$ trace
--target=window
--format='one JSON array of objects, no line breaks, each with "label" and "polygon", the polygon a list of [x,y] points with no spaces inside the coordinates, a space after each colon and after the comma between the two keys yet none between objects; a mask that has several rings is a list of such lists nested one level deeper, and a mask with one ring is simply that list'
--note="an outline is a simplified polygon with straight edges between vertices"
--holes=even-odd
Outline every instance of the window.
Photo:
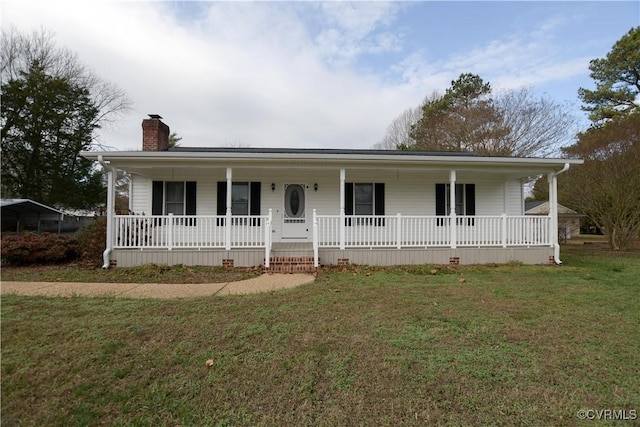
[{"label": "window", "polygon": [[184,182],[165,182],[165,206],[164,210],[165,214],[171,213],[175,215],[184,215],[184,203],[185,189]]},{"label": "window", "polygon": [[[261,182],[232,182],[231,207],[231,212],[233,216],[249,216],[260,215],[261,209]],[[219,181],[217,184],[217,215],[222,216],[226,215],[227,181]],[[260,226],[260,218],[253,218],[250,225]],[[224,218],[218,218],[217,225],[224,225]],[[240,224],[239,219],[235,219],[233,223],[235,225]]]},{"label": "window", "polygon": [[[455,184],[455,209],[456,215],[465,216],[471,216],[475,215],[475,184]],[[449,215],[450,209],[450,184],[438,183],[436,186],[436,215],[441,216],[445,216]],[[469,219],[469,225],[473,225],[473,219]],[[444,221],[439,221],[437,225],[444,225]]]},{"label": "window", "polygon": [[246,183],[232,183],[232,215],[249,215],[249,184],[245,182]]},{"label": "window", "polygon": [[373,184],[354,184],[354,209],[355,215],[373,215],[374,212],[373,207],[374,203],[374,199]]},{"label": "window", "polygon": [[[194,181],[153,181],[152,186],[152,215],[166,215],[170,214],[177,215],[197,215],[196,203],[197,183]],[[192,218],[188,220],[187,225],[195,225],[195,219]]]},{"label": "window", "polygon": [[[349,216],[384,216],[385,206],[385,183],[345,183],[345,214]],[[356,225],[363,225],[366,223],[371,224],[373,219],[356,218]],[[380,226],[384,226],[384,218],[380,218],[373,221],[374,225]],[[349,218],[345,221],[347,226],[352,225],[352,219]]]}]

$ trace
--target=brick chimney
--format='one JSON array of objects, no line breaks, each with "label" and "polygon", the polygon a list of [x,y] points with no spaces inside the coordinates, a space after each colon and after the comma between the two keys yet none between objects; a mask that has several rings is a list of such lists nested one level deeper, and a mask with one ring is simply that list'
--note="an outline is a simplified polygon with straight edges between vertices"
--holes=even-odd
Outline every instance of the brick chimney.
[{"label": "brick chimney", "polygon": [[166,151],[168,148],[168,139],[170,131],[169,127],[161,121],[162,117],[156,114],[149,114],[150,118],[142,120],[143,140],[143,151]]}]

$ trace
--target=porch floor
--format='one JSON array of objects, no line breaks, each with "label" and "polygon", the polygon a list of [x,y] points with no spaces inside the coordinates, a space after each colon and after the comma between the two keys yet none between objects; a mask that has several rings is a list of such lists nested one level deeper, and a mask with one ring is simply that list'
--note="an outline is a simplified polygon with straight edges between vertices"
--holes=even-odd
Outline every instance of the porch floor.
[{"label": "porch floor", "polygon": [[313,244],[310,242],[306,242],[302,243],[298,242],[294,243],[290,242],[273,242],[271,251],[277,253],[290,251],[293,252],[302,252],[313,251]]}]

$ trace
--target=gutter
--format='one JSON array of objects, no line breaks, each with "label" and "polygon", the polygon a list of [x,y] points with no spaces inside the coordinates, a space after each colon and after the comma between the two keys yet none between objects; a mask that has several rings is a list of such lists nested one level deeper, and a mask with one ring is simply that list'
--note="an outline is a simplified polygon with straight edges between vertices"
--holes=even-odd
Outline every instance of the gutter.
[{"label": "gutter", "polygon": [[108,174],[107,211],[106,249],[103,253],[103,263],[102,268],[107,270],[110,266],[110,258],[113,248],[113,244],[112,240],[113,234],[113,222],[114,200],[114,181],[116,172],[115,168],[111,166],[109,161],[105,161],[102,155],[98,155],[98,161]]},{"label": "gutter", "polygon": [[393,165],[412,164],[420,165],[433,164],[446,166],[457,165],[478,165],[515,166],[530,165],[534,167],[555,167],[565,163],[579,164],[583,161],[562,159],[502,157],[433,155],[415,154],[411,155],[359,153],[355,150],[343,153],[319,152],[231,152],[207,151],[129,151],[99,152],[84,151],[79,154],[90,159],[95,159],[104,154],[115,161],[135,162],[164,160],[174,165],[176,161],[195,162],[209,162],[213,160],[240,162],[246,161],[281,162],[315,162],[322,161],[339,164],[346,162],[369,163],[377,163],[385,162]]},{"label": "gutter", "polygon": [[554,247],[554,262],[558,265],[562,265],[562,262],[559,257],[560,255],[560,246],[558,242],[558,228],[557,224],[558,220],[558,214],[557,185],[557,176],[567,171],[570,167],[570,163],[566,162],[561,170],[549,174],[550,179],[550,183],[553,187],[552,196],[553,200],[550,200],[550,212],[552,208],[556,217],[553,220],[555,224]]}]

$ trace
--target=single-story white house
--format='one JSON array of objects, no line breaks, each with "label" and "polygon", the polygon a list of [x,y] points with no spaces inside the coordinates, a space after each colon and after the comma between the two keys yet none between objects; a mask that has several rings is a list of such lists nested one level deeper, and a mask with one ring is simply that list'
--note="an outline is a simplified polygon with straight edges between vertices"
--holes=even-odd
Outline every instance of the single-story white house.
[{"label": "single-story white house", "polygon": [[[533,176],[548,174],[551,200],[557,201],[557,176],[582,160],[477,156],[470,153],[335,149],[211,148],[168,147],[169,128],[158,115],[142,121],[143,142],[141,151],[82,152],[83,156],[100,162],[108,173],[106,269],[113,261],[119,266],[133,266],[147,263],[166,264],[244,266],[262,265],[270,271],[298,271],[325,265],[350,263],[376,265],[521,262],[526,263],[560,263],[558,242],[556,202],[547,216],[524,216],[524,183]],[[117,169],[130,174],[130,215],[116,215],[114,208],[114,177]]]}]

